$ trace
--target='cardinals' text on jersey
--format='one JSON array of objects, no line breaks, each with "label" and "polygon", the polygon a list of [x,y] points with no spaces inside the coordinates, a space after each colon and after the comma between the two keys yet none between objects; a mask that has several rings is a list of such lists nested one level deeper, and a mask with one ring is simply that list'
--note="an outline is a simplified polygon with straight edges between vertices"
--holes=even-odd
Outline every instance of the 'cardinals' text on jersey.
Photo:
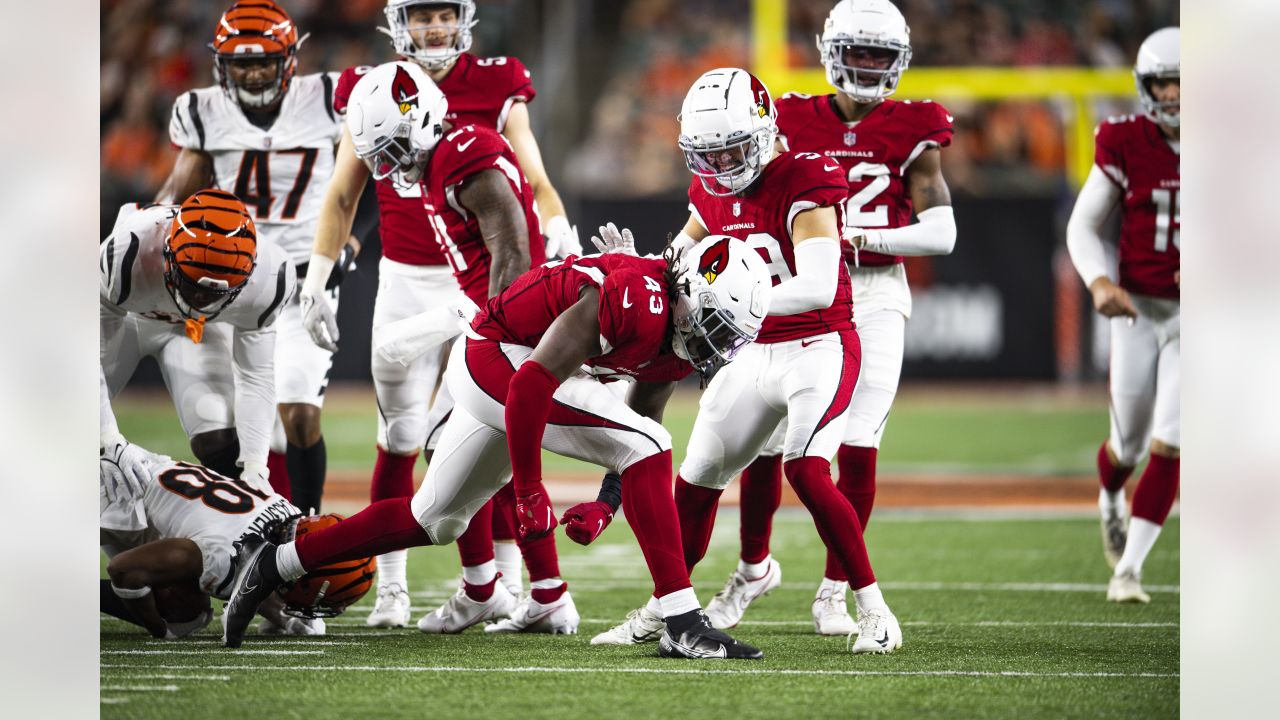
[{"label": "'cardinals' text on jersey", "polygon": [[1119,252],[1120,286],[1138,294],[1175,299],[1181,296],[1173,275],[1180,269],[1180,156],[1170,145],[1156,124],[1144,116],[1129,115],[1109,119],[1097,128],[1095,140],[1095,164],[1121,189],[1123,208]]},{"label": "'cardinals' text on jersey", "polygon": [[505,176],[513,193],[523,209],[532,268],[545,262],[544,242],[534,204],[533,191],[520,169],[514,152],[505,139],[495,131],[476,125],[463,125],[447,133],[433,151],[422,180],[426,188],[424,203],[435,236],[464,293],[479,306],[487,303],[492,257],[484,241],[476,215],[463,207],[458,198],[460,188],[469,178],[487,170],[496,170]]},{"label": "'cardinals' text on jersey", "polygon": [[[744,240],[764,258],[775,286],[792,278],[796,270],[791,230],[795,215],[819,207],[837,207],[844,201],[848,188],[839,165],[815,153],[787,153],[776,156],[748,189],[737,195],[718,197],[707,193],[698,177],[693,178],[689,189],[690,209],[697,220],[710,234],[725,235]],[[768,316],[756,342],[773,343],[851,329],[853,312],[850,279],[847,269],[841,263],[836,293],[831,307],[788,316]]]},{"label": "'cardinals' text on jersey", "polygon": [[[910,224],[913,212],[912,199],[905,179],[909,166],[926,149],[949,146],[953,134],[952,117],[942,105],[929,101],[920,102],[885,100],[859,122],[845,123],[834,106],[834,95],[810,96],[789,92],[777,101],[779,131],[788,150],[821,154],[839,163],[848,182],[848,195],[843,208],[843,226],[863,229],[896,228]],[[873,266],[902,262],[902,258],[867,251],[859,253],[859,264]]]},{"label": "'cardinals' text on jersey", "polygon": [[295,263],[306,263],[310,257],[325,187],[334,170],[335,148],[341,137],[343,125],[332,101],[337,73],[320,73],[293,78],[282,102],[277,119],[268,129],[260,128],[248,120],[236,102],[217,86],[188,91],[175,100],[170,125],[171,141],[179,147],[206,152],[212,157],[216,186],[237,196],[253,216],[260,236],[283,248]]},{"label": "'cardinals' text on jersey", "polygon": [[490,300],[473,321],[472,331],[483,338],[535,348],[545,332],[559,315],[577,302],[584,287],[595,287],[600,294],[598,315],[602,353],[587,360],[586,364],[598,378],[607,380],[625,376],[644,382],[662,382],[678,380],[692,373],[692,367],[670,351],[671,316],[668,304],[668,287],[664,278],[667,262],[660,258],[644,258],[621,254],[605,254],[586,258],[571,257],[561,262],[549,263],[524,274],[500,295]]},{"label": "'cardinals' text on jersey", "polygon": [[[449,109],[446,119],[454,126],[473,124],[501,132],[513,102],[530,102],[536,95],[527,69],[518,59],[511,57],[479,58],[466,52],[460,56],[452,69],[437,85],[448,101]],[[403,191],[388,180],[377,183],[382,251],[388,259],[411,265],[445,265],[446,261],[423,211],[422,189],[419,184]],[[344,113],[352,90],[362,75],[370,70],[371,66],[359,66],[346,69],[339,78],[335,95],[335,107],[339,113]]]}]

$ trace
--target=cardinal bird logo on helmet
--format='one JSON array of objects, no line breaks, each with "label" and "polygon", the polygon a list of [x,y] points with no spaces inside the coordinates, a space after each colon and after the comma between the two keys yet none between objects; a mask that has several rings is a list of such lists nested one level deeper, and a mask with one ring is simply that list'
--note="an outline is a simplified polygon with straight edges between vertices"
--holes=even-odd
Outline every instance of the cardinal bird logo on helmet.
[{"label": "cardinal bird logo on helmet", "polygon": [[747,73],[750,80],[750,84],[752,95],[756,102],[755,112],[760,117],[764,117],[771,114],[771,100],[767,89],[761,81],[754,74]]},{"label": "cardinal bird logo on helmet", "polygon": [[729,237],[715,243],[704,252],[700,258],[697,272],[705,278],[708,283],[713,283],[720,274],[727,268],[729,260]]},{"label": "cardinal bird logo on helmet", "polygon": [[391,94],[398,104],[399,111],[403,114],[407,114],[412,107],[417,107],[418,87],[405,69],[398,66],[391,87]]}]

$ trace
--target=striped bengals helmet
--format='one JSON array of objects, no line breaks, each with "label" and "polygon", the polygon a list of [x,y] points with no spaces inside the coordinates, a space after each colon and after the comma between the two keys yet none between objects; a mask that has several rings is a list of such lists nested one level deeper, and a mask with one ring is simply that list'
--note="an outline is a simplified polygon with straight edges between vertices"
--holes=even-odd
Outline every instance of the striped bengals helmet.
[{"label": "striped bengals helmet", "polygon": [[[286,92],[297,67],[296,53],[307,35],[300,37],[296,27],[288,14],[272,0],[238,0],[221,16],[210,47],[214,53],[213,73],[216,81],[232,99],[238,101],[243,107],[255,109],[269,106]],[[263,60],[275,61],[276,71],[274,78],[257,84],[237,84],[228,65],[241,60]]]},{"label": "striped bengals helmet", "polygon": [[[315,569],[278,591],[285,605],[285,611],[289,614],[302,617],[331,617],[339,615],[348,607],[361,599],[372,587],[376,571],[376,557],[369,557],[337,562]],[[331,513],[321,516],[302,517],[298,520],[294,536],[294,541],[308,533],[335,525],[343,520],[343,516]]]},{"label": "striped bengals helmet", "polygon": [[255,224],[241,201],[231,194],[217,189],[203,189],[184,200],[172,222],[163,254],[165,262],[164,277],[166,287],[183,316],[189,319],[211,319],[228,306],[243,289],[255,267],[257,244]]}]

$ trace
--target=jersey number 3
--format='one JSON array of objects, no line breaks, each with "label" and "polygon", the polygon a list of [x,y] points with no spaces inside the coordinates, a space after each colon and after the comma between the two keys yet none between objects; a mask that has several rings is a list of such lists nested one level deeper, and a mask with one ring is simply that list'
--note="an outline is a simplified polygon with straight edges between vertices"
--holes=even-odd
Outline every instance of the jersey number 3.
[{"label": "jersey number 3", "polygon": [[[318,152],[317,148],[300,148],[273,152],[259,151],[245,151],[237,177],[234,193],[248,208],[253,208],[255,217],[259,221],[271,219],[290,220],[296,216],[312,176],[312,171]],[[269,158],[273,155],[301,155],[294,182],[278,218],[270,217],[275,198],[271,191]]]}]

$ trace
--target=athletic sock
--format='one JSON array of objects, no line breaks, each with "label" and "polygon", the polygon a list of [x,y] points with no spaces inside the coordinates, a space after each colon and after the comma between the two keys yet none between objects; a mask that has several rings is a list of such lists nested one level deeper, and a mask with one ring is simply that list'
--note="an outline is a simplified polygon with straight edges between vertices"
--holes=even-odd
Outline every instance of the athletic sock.
[{"label": "athletic sock", "polygon": [[[538,587],[539,581],[560,576],[554,532],[543,537],[529,540],[518,541],[517,546],[529,573],[532,587]],[[516,568],[516,577],[519,578],[519,564]]]},{"label": "athletic sock", "polygon": [[1116,574],[1131,573],[1140,575],[1146,558],[1155,543],[1176,498],[1180,479],[1180,459],[1152,454],[1133,496],[1132,517],[1130,521],[1124,552],[1115,569]]},{"label": "athletic sock", "polygon": [[741,559],[747,563],[759,563],[769,556],[769,544],[772,528],[772,521],[781,501],[782,479],[782,459],[780,455],[757,457],[740,475],[740,525]]},{"label": "athletic sock", "polygon": [[378,582],[380,587],[392,584],[398,584],[403,590],[408,588],[406,576],[408,550],[396,550],[378,556]]},{"label": "athletic sock", "polygon": [[291,487],[293,503],[307,514],[318,514],[320,509],[327,468],[327,454],[324,440],[322,436],[314,445],[304,448],[288,443],[286,450],[286,461]]},{"label": "athletic sock", "polygon": [[1096,460],[1101,486],[1105,489],[1112,492],[1122,489],[1125,483],[1132,474],[1134,467],[1117,467],[1111,461],[1107,449],[1107,444],[1105,440],[1099,448]]},{"label": "athletic sock", "polygon": [[288,500],[292,498],[291,483],[285,454],[269,450],[267,460],[267,466],[269,474],[269,482],[274,492]]},{"label": "athletic sock", "polygon": [[854,594],[856,607],[861,611],[867,611],[875,609],[880,609],[887,610],[888,608],[877,582],[855,590]]},{"label": "athletic sock", "polygon": [[559,577],[547,578],[531,582],[531,596],[534,602],[545,605],[552,603],[560,599],[567,589],[567,584]]},{"label": "athletic sock", "polygon": [[701,606],[694,590],[690,587],[658,597],[658,601],[662,609],[662,616],[669,621],[690,612],[701,611]]},{"label": "athletic sock", "polygon": [[492,530],[492,520],[493,504],[491,500],[484,503],[470,519],[466,530],[457,538],[456,543],[462,567],[475,566],[492,562],[494,558],[494,552]]},{"label": "athletic sock", "polygon": [[281,544],[275,551],[275,567],[278,574],[283,580],[287,582],[295,580],[305,575],[306,571],[299,557],[296,542]]},{"label": "athletic sock", "polygon": [[507,482],[493,497],[492,530],[494,541],[514,541],[517,537],[516,529],[518,524],[516,513],[514,483]]},{"label": "athletic sock", "polygon": [[407,455],[393,454],[378,446],[370,487],[370,501],[375,502],[385,499],[411,497],[414,493],[413,469],[417,459],[417,452]]},{"label": "athletic sock", "polygon": [[475,584],[464,581],[463,588],[467,597],[473,601],[478,602],[487,602],[492,596],[498,579],[495,573],[489,581]]},{"label": "athletic sock", "polygon": [[877,449],[873,447],[863,447],[843,444],[838,448],[837,457],[839,478],[836,487],[851,503],[865,534],[874,504],[876,489],[876,473]]},{"label": "athletic sock", "polygon": [[[504,585],[514,595],[519,595],[523,588],[522,578],[521,555],[519,548],[513,540],[495,540],[494,547],[495,563]],[[495,505],[495,514],[500,508]]]},{"label": "athletic sock", "polygon": [[661,603],[657,597],[651,595],[648,599],[645,607],[651,612],[659,617],[663,617],[662,607]]},{"label": "athletic sock", "polygon": [[745,577],[752,580],[758,579],[764,576],[768,572],[771,555],[766,555],[764,559],[756,563],[749,563],[744,560],[740,560],[738,564],[738,572]]},{"label": "athletic sock", "polygon": [[[867,553],[857,516],[847,498],[836,490],[831,480],[829,463],[825,458],[805,456],[784,463],[784,472],[802,502],[812,515],[819,534],[829,551],[835,555],[852,585],[863,588],[876,582]],[[825,577],[833,577],[830,567]]]},{"label": "athletic sock", "polygon": [[342,522],[304,535],[295,542],[302,567],[314,569],[334,562],[356,559],[400,549],[432,544],[431,538],[419,523],[411,508],[411,498],[405,497],[376,502]]},{"label": "athletic sock", "polygon": [[1140,576],[1146,558],[1159,536],[1162,526],[1140,517],[1131,517],[1123,555],[1115,567],[1115,575],[1130,573]]},{"label": "athletic sock", "polygon": [[713,529],[719,500],[723,491],[691,484],[677,475],[674,496],[681,537],[683,557],[687,574],[691,573],[693,568],[705,555]]},{"label": "athletic sock", "polygon": [[1113,493],[1104,487],[1099,489],[1099,507],[1102,512],[1106,514],[1112,514],[1122,512],[1126,507],[1126,494],[1123,487]]},{"label": "athletic sock", "polygon": [[641,548],[655,585],[654,594],[659,597],[691,587],[681,550],[681,530],[671,488],[671,451],[667,450],[633,464],[622,473],[623,510]]},{"label": "athletic sock", "polygon": [[470,584],[481,584],[490,583],[494,578],[498,571],[496,565],[491,558],[489,561],[474,565],[464,565],[462,569],[464,582]]}]

